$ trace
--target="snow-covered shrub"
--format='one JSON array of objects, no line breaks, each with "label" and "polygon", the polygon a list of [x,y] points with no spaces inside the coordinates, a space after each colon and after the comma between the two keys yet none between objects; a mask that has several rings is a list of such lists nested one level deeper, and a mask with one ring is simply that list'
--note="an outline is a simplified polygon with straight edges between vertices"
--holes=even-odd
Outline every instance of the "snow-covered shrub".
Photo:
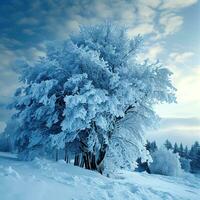
[{"label": "snow-covered shrub", "polygon": [[181,169],[181,165],[179,159],[179,155],[174,153],[171,151],[164,148],[160,148],[160,149],[153,153],[152,154],[152,158],[153,162],[151,163],[150,164],[150,169],[151,173],[165,175],[172,176],[176,176],[180,175],[182,171]]},{"label": "snow-covered shrub", "polygon": [[156,120],[156,116],[153,110],[153,105],[159,102],[168,102],[170,103],[175,101],[174,90],[170,80],[171,72],[160,64],[156,63],[151,64],[146,61],[143,63],[138,63],[136,58],[142,41],[140,36],[131,39],[127,37],[126,28],[108,23],[94,26],[84,26],[80,28],[80,33],[72,36],[61,45],[55,45],[48,48],[46,57],[40,59],[38,62],[31,65],[27,63],[20,67],[21,81],[25,84],[16,91],[13,106],[17,111],[13,118],[18,121],[19,126],[16,132],[16,144],[18,144],[19,152],[23,154],[25,151],[26,156],[40,154],[46,149],[65,149],[67,154],[76,156],[76,164],[78,165],[84,161],[86,169],[95,169],[102,168],[102,162],[105,158],[105,164],[109,168],[111,168],[110,162],[114,167],[126,168],[130,168],[138,157],[146,157],[146,151],[144,145],[144,128],[153,124]]},{"label": "snow-covered shrub", "polygon": [[180,157],[180,160],[179,158],[181,165],[181,167],[184,171],[189,172],[190,172],[191,169],[190,164],[191,160],[189,159],[183,158],[185,157]]}]

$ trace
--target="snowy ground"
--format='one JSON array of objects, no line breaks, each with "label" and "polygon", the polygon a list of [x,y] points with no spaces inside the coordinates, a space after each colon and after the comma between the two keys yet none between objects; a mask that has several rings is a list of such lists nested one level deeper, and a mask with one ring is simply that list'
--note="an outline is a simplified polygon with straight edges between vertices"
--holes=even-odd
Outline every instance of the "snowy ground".
[{"label": "snowy ground", "polygon": [[139,173],[123,172],[116,178],[109,178],[102,176],[98,173],[75,167],[69,164],[67,165],[64,161],[54,162],[36,159],[31,162],[26,162],[18,161],[15,157],[15,155],[11,155],[4,153],[0,153],[0,200],[111,200],[173,200],[200,200],[200,178],[194,176],[190,174],[185,174],[181,177],[171,177],[156,175],[151,175],[144,173]]}]

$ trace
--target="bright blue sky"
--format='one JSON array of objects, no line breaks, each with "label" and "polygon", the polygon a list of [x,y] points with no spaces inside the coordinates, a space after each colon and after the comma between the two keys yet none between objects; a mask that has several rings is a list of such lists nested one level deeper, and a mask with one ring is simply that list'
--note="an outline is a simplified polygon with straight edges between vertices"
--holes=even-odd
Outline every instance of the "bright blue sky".
[{"label": "bright blue sky", "polygon": [[77,31],[79,24],[95,24],[103,21],[107,19],[112,20],[129,27],[129,36],[131,37],[139,33],[143,35],[145,40],[145,45],[144,52],[140,54],[140,59],[149,58],[153,61],[159,58],[162,63],[167,66],[174,72],[173,81],[177,90],[177,97],[178,103],[175,105],[160,105],[156,107],[158,114],[165,119],[161,123],[160,128],[152,133],[151,137],[160,140],[160,141],[168,137],[173,140],[182,141],[189,144],[195,139],[200,141],[200,56],[200,1],[196,0],[98,0],[94,1],[88,0],[36,0],[32,1],[28,0],[0,0],[0,95],[0,132],[5,127],[5,122],[9,117],[9,113],[5,108],[6,103],[9,102],[15,89],[19,84],[15,73],[12,69],[15,65],[16,59],[23,59],[31,62],[44,55],[47,42],[55,40],[64,40],[71,31]]}]

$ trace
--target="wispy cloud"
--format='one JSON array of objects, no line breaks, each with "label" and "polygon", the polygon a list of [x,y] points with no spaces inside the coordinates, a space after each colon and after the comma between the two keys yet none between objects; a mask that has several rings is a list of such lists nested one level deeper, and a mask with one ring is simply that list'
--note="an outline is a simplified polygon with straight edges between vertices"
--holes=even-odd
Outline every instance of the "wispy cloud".
[{"label": "wispy cloud", "polygon": [[183,17],[177,15],[173,13],[165,13],[160,16],[160,20],[159,21],[161,26],[163,26],[163,36],[165,36],[173,34],[178,31],[179,31],[183,23]]},{"label": "wispy cloud", "polygon": [[191,57],[195,54],[192,52],[182,52],[184,53],[178,52],[173,52],[169,55],[169,59],[170,59],[177,64],[178,63],[183,63],[187,62],[190,58],[193,58]]},{"label": "wispy cloud", "polygon": [[143,23],[144,24],[140,24],[133,28],[129,28],[128,33],[129,37],[133,37],[139,34],[142,35],[150,34],[154,32],[154,28],[153,24]]},{"label": "wispy cloud", "polygon": [[163,1],[163,3],[161,7],[161,9],[181,9],[192,5],[196,3],[197,3],[198,0],[189,0],[185,1],[181,0],[165,0],[167,1]]}]

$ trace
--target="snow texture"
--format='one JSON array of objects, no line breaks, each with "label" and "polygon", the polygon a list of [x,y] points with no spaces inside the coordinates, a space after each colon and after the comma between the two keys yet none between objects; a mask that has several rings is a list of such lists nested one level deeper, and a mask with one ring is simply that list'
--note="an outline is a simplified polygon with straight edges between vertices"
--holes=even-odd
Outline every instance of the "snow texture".
[{"label": "snow texture", "polygon": [[159,175],[151,175],[144,173],[129,172],[123,171],[119,172],[115,177],[107,178],[95,172],[70,165],[61,160],[58,162],[36,159],[30,162],[18,161],[14,156],[0,153],[0,200],[42,200],[46,199],[51,200],[117,200],[199,200],[200,188],[200,177],[196,177],[188,173],[184,173],[182,177],[171,177]]}]

